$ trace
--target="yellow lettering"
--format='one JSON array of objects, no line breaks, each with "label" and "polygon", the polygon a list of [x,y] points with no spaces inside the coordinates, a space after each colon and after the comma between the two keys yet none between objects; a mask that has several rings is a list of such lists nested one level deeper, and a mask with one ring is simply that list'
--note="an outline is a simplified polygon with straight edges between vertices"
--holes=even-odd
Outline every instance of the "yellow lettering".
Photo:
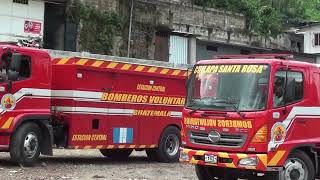
[{"label": "yellow lettering", "polygon": [[243,65],[241,72],[244,73],[246,72],[247,68],[248,65]]},{"label": "yellow lettering", "polygon": [[109,93],[103,93],[101,99],[102,100],[107,100],[108,94]]},{"label": "yellow lettering", "polygon": [[263,71],[263,65],[260,65],[257,70],[257,73],[262,73]]},{"label": "yellow lettering", "polygon": [[137,102],[137,97],[139,96],[136,95],[132,95],[131,102]]},{"label": "yellow lettering", "polygon": [[113,101],[114,95],[114,93],[110,93],[107,99],[109,101]]},{"label": "yellow lettering", "polygon": [[218,120],[212,119],[194,118],[184,118],[184,121],[183,121],[185,125],[191,125],[198,126],[196,125],[203,126],[213,127],[232,128],[252,128],[252,122],[249,120],[245,121],[241,120]]},{"label": "yellow lettering", "polygon": [[127,94],[123,94],[121,100],[122,102],[126,102],[127,100],[128,95]]},{"label": "yellow lettering", "polygon": [[144,95],[146,96],[143,96],[142,103],[146,103],[148,100],[148,96]]},{"label": "yellow lettering", "polygon": [[133,95],[131,94],[129,94],[127,100],[129,102],[131,102],[132,98]]},{"label": "yellow lettering", "polygon": [[107,135],[101,134],[77,134],[72,136],[72,141],[103,141],[107,140]]},{"label": "yellow lettering", "polygon": [[123,94],[117,94],[117,92],[114,96],[114,101],[118,101],[117,102],[121,101],[122,95]]}]

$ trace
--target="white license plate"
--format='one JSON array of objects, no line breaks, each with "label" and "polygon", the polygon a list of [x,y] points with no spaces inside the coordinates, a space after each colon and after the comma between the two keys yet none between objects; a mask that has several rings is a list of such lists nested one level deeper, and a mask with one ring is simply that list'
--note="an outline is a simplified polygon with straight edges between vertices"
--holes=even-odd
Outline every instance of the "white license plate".
[{"label": "white license plate", "polygon": [[216,164],[217,163],[217,159],[218,159],[216,155],[205,155],[205,163],[209,163]]}]

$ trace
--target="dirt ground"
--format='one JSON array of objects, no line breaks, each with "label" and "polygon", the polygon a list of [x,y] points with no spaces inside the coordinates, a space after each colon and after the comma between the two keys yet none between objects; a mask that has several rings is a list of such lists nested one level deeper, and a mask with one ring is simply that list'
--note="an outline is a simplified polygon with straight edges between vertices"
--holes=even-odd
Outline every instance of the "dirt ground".
[{"label": "dirt ground", "polygon": [[102,156],[98,150],[66,150],[56,149],[53,157],[41,157],[40,161],[35,167],[18,167],[11,164],[9,153],[0,153],[0,179],[10,179],[14,180],[19,179],[40,180],[51,179],[88,179],[101,180],[105,179],[112,180],[179,180],[197,180],[193,166],[186,164],[175,163],[171,164],[154,162],[149,160],[148,159],[144,151],[140,152],[136,152],[134,151],[127,162],[112,161]]}]

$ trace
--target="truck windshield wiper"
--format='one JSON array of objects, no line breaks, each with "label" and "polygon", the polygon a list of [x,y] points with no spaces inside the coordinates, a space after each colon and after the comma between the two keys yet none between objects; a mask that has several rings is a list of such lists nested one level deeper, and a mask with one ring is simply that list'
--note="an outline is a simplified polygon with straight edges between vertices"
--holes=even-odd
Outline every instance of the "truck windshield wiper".
[{"label": "truck windshield wiper", "polygon": [[244,116],[244,115],[235,104],[237,103],[233,102],[232,102],[224,100],[215,100],[214,103],[222,103],[226,104],[231,105],[231,106],[238,114],[243,120]]},{"label": "truck windshield wiper", "polygon": [[191,115],[200,109],[198,106],[197,108],[195,108],[190,111],[189,110],[189,115]]},{"label": "truck windshield wiper", "polygon": [[232,103],[230,103],[230,104],[238,114],[242,119],[244,118],[244,114],[240,111],[239,110],[237,106],[236,108],[236,105]]}]

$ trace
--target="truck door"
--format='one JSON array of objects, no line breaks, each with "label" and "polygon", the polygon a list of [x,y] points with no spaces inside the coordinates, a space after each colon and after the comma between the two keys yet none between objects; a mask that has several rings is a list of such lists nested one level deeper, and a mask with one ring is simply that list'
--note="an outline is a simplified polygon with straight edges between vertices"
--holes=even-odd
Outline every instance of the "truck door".
[{"label": "truck door", "polygon": [[[273,88],[273,94],[272,98],[273,104],[272,103],[273,111],[273,118],[275,121],[271,122],[271,128],[273,125],[273,129],[271,131],[273,140],[279,142],[283,141],[285,137],[296,140],[305,139],[309,135],[309,131],[300,131],[303,129],[307,129],[309,122],[302,119],[297,116],[300,110],[299,110],[305,103],[304,96],[305,90],[305,86],[308,81],[305,81],[305,78],[307,78],[307,74],[304,73],[304,69],[295,67],[291,67],[287,70],[278,70],[275,74]],[[275,122],[283,122],[280,126]]]},{"label": "truck door", "polygon": [[[51,75],[49,66],[50,62],[49,56],[40,56],[26,52],[20,52],[19,54],[15,53],[6,53],[2,55],[1,60],[1,75],[6,74],[6,77],[2,76],[1,80],[0,89],[2,98],[1,100],[1,104],[4,111],[9,111],[14,110],[11,113],[25,109],[33,109],[34,111],[41,110],[45,109],[49,115],[50,111],[50,89]],[[14,59],[16,59],[16,63],[14,64]],[[7,67],[11,65],[11,68]]]}]

